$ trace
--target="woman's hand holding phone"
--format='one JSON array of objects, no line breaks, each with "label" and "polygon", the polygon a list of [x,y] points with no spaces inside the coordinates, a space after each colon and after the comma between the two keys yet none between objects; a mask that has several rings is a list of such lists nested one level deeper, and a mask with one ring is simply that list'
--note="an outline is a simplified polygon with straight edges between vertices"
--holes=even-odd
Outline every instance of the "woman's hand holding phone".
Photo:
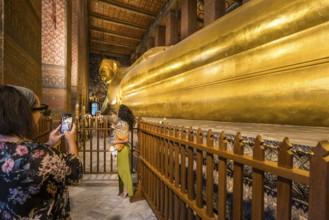
[{"label": "woman's hand holding phone", "polygon": [[72,114],[68,113],[63,113],[62,115],[61,124],[60,133],[64,134],[65,131],[70,131],[72,128],[73,119]]},{"label": "woman's hand holding phone", "polygon": [[68,142],[73,141],[75,141],[76,125],[74,123],[72,124],[72,128],[69,132],[69,130],[65,130],[63,136],[64,134],[65,138]]},{"label": "woman's hand holding phone", "polygon": [[51,132],[49,136],[49,140],[45,143],[51,146],[54,146],[61,138],[61,137],[65,136],[65,138],[68,144],[67,153],[76,154],[74,155],[78,156],[78,152],[76,143],[75,142],[75,138],[76,126],[73,122],[72,127],[72,128],[70,131],[66,130],[65,129],[64,134],[60,133],[60,130],[62,126],[61,124],[55,129]]},{"label": "woman's hand holding phone", "polygon": [[49,136],[49,140],[45,143],[47,144],[51,146],[51,147],[55,145],[61,138],[64,135],[60,133],[60,131],[61,125],[58,126],[58,127],[51,132],[50,132]]},{"label": "woman's hand holding phone", "polygon": [[65,139],[66,139],[68,144],[67,153],[76,154],[74,155],[78,156],[78,152],[76,143],[75,142],[76,125],[73,122],[72,129],[70,131],[66,130],[64,132]]}]

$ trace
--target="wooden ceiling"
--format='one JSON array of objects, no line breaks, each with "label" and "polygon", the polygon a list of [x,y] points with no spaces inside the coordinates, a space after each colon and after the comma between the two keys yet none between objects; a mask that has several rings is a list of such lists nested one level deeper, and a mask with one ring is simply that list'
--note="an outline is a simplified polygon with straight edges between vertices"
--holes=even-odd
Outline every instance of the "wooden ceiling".
[{"label": "wooden ceiling", "polygon": [[[124,60],[126,64],[135,61],[145,50],[147,37],[154,35],[154,30],[157,25],[165,25],[166,16],[170,10],[180,10],[180,0],[88,0],[89,28],[89,39],[90,53],[99,54],[109,56],[117,60]],[[197,0],[197,9],[198,29],[203,28],[203,10],[204,0]],[[225,0],[227,13],[242,4],[242,0]]]},{"label": "wooden ceiling", "polygon": [[143,37],[148,31],[150,27],[155,21],[159,13],[168,0],[88,0],[89,14],[89,28],[90,52],[92,53],[105,55],[121,59],[123,58],[129,60],[135,52]]}]

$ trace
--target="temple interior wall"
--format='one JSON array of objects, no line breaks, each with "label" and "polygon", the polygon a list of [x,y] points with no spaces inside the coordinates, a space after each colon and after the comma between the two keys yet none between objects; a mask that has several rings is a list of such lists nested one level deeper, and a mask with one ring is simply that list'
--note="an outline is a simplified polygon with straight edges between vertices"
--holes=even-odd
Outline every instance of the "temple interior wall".
[{"label": "temple interior wall", "polygon": [[27,87],[35,91],[40,96],[42,96],[41,81],[41,1],[33,0],[24,1],[16,0],[6,0],[1,2],[1,34],[1,76],[0,83],[14,84]]}]

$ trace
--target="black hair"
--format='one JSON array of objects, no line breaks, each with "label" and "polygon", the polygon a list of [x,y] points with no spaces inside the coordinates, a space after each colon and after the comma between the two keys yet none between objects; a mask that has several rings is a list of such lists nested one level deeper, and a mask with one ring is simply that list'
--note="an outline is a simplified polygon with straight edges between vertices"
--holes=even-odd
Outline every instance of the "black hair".
[{"label": "black hair", "polygon": [[122,120],[127,122],[129,126],[129,129],[132,130],[135,124],[136,120],[134,115],[130,108],[125,105],[121,104],[118,111],[118,117]]},{"label": "black hair", "polygon": [[21,138],[27,138],[31,139],[33,135],[34,127],[32,112],[31,108],[27,99],[22,95],[20,91],[15,88],[11,86],[4,85],[0,85],[0,134],[8,136],[17,136]]}]

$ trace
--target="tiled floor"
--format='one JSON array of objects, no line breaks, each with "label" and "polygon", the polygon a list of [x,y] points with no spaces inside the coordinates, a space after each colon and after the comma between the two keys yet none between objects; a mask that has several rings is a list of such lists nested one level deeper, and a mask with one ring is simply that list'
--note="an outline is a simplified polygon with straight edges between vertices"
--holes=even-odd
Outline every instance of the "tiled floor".
[{"label": "tiled floor", "polygon": [[122,199],[121,197],[117,196],[118,192],[118,178],[116,174],[96,175],[84,175],[84,176],[82,183],[78,186],[70,187],[71,213],[72,220],[145,220],[155,220],[157,219],[145,199],[131,204],[129,198]]}]

